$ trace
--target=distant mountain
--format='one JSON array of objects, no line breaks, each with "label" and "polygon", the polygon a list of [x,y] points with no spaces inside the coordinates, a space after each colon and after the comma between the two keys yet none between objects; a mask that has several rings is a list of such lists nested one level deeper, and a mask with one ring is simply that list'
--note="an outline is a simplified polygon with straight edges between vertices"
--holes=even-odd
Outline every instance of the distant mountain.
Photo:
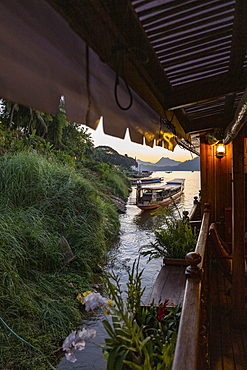
[{"label": "distant mountain", "polygon": [[200,169],[200,157],[197,157],[191,160],[188,160],[176,166],[176,170],[175,168],[174,171],[199,171]]},{"label": "distant mountain", "polygon": [[175,166],[179,164],[180,163],[182,162],[180,161],[173,160],[167,157],[165,158],[166,157],[162,157],[159,161],[154,164],[157,166]]},{"label": "distant mountain", "polygon": [[138,159],[137,160],[138,165],[142,166],[142,165],[146,166],[149,165],[153,166],[156,164],[154,163],[142,161]]},{"label": "distant mountain", "polygon": [[[182,162],[178,161],[175,161],[168,158],[162,158],[156,163],[144,162],[137,159],[139,170],[144,171],[199,171],[200,169],[200,157],[196,157],[196,158]],[[169,163],[167,164],[162,164],[164,163]]]},{"label": "distant mountain", "polygon": [[[155,163],[147,162],[142,161],[138,159],[137,161],[139,166],[141,166],[141,168],[148,166],[162,167],[171,166],[175,166],[183,162],[178,161],[174,160],[173,160],[167,157],[162,157],[159,161]],[[145,170],[144,168],[143,170]]]}]

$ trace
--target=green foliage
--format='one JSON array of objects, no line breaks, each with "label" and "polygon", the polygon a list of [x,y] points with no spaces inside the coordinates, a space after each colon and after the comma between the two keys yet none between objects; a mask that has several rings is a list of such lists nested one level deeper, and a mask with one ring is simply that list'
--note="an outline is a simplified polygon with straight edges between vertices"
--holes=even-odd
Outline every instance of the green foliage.
[{"label": "green foliage", "polygon": [[85,159],[84,157],[90,158],[94,149],[93,143],[90,140],[90,134],[87,133],[87,129],[85,129],[79,125],[71,122],[64,127],[63,132],[62,140],[64,147],[64,149],[69,156],[75,157],[77,161]]},{"label": "green foliage", "polygon": [[99,174],[102,180],[106,180],[110,173],[112,168],[110,164],[106,163],[95,162],[91,164],[90,168],[92,168],[95,172]]},{"label": "green foliage", "polygon": [[131,167],[135,165],[135,161],[133,158],[129,157],[126,155],[121,155],[115,150],[107,146],[99,146],[95,149],[94,153],[93,158],[97,161],[111,164],[116,166],[120,166],[126,169],[130,169]]},{"label": "green foliage", "polygon": [[[103,323],[109,337],[105,339],[105,345],[104,352],[107,359],[107,370],[125,370],[129,369],[140,370],[166,370],[171,369],[174,353],[181,308],[178,306],[171,308],[164,307],[163,317],[159,320],[158,312],[160,308],[153,305],[144,308],[141,304],[141,298],[144,291],[141,287],[141,275],[143,274],[138,272],[138,264],[134,263],[130,272],[126,291],[122,290],[119,277],[114,273],[105,275],[104,281],[108,295],[112,298],[115,304],[111,309],[112,313],[112,323],[105,319]],[[127,295],[125,300],[124,294]]]},{"label": "green foliage", "polygon": [[127,186],[129,185],[129,182],[127,181],[125,176],[123,176],[121,172],[117,171],[113,171],[109,173],[106,179],[107,183],[107,184],[111,189],[113,194],[123,199],[127,199],[128,195],[129,195]]},{"label": "green foliage", "polygon": [[88,155],[93,145],[90,139],[90,135],[79,125],[69,122],[66,117],[66,113],[64,109],[64,103],[61,99],[60,108],[57,114],[53,116],[45,113],[40,112],[34,109],[6,101],[2,99],[2,108],[0,112],[1,121],[0,136],[0,154],[4,154],[7,152],[19,152],[25,150],[30,150],[34,149],[43,154],[48,154],[56,151],[63,150],[68,156],[75,157],[80,160],[83,159],[84,155]]},{"label": "green foliage", "polygon": [[129,194],[129,190],[131,187],[131,182],[122,171],[109,164],[105,163],[100,163],[96,161],[92,160],[87,160],[84,164],[89,171],[86,175],[85,171],[83,174],[89,178],[96,184],[100,181],[99,185],[102,190],[102,184],[104,187],[104,193],[110,193],[123,199],[127,200]]},{"label": "green foliage", "polygon": [[47,139],[53,143],[56,149],[60,149],[62,146],[62,142],[63,130],[69,123],[67,120],[65,111],[63,107],[63,105],[61,105],[58,113],[54,116],[53,115],[53,120],[50,122],[47,137]]},{"label": "green foliage", "polygon": [[[67,121],[62,101],[59,113],[54,117],[14,103],[4,101],[1,109],[0,146],[0,242],[0,315],[15,332],[45,353],[53,363],[57,362],[57,349],[60,345],[60,339],[65,337],[67,332],[82,322],[81,315],[78,304],[74,299],[74,292],[69,283],[76,284],[79,290],[87,290],[99,263],[105,258],[107,243],[119,232],[119,223],[117,210],[110,198],[111,194],[127,199],[129,183],[125,176],[111,165],[97,162],[93,160],[94,147],[86,130],[75,124]],[[0,332],[0,368],[8,368],[18,370],[44,370],[48,368],[42,356],[24,343],[18,340],[4,327]],[[68,251],[73,260],[66,265]],[[63,245],[62,240],[68,241],[68,245]]]},{"label": "green foliage", "polygon": [[141,255],[149,256],[149,260],[156,258],[185,258],[186,254],[191,251],[194,251],[196,244],[197,240],[197,236],[190,224],[188,220],[184,220],[175,216],[174,211],[168,209],[163,215],[163,221],[164,223],[162,227],[158,227],[155,232],[156,241],[147,246],[142,247]]},{"label": "green foliage", "polygon": [[[82,319],[74,290],[70,287],[70,283],[75,284],[81,290],[87,290],[95,269],[104,257],[108,240],[117,234],[119,227],[118,215],[114,205],[106,195],[95,186],[71,165],[62,163],[51,155],[48,160],[43,156],[33,152],[3,156],[0,161],[0,316],[16,333],[48,355],[57,350],[60,339],[65,337],[67,332],[81,323]],[[19,341],[5,328],[0,329],[0,368],[5,368],[9,362],[9,368],[18,370],[49,369],[43,357],[25,344]],[[74,255],[74,259],[67,266],[65,258],[68,251]],[[48,358],[53,363],[57,362],[56,353]],[[62,241],[62,236],[68,241],[67,251]]]},{"label": "green foliage", "polygon": [[38,136],[44,137],[47,132],[47,127],[50,121],[52,121],[52,116],[48,114],[38,111],[29,107],[24,106],[14,103],[8,101],[2,100],[1,118],[2,122],[6,129],[11,130],[14,135],[18,138],[23,137],[27,137],[27,135],[32,135],[35,131]]}]

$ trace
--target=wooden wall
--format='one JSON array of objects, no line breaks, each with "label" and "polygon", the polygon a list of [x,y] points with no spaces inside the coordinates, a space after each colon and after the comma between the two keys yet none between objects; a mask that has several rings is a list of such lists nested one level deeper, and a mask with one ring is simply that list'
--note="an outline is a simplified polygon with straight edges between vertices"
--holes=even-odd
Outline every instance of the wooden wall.
[{"label": "wooden wall", "polygon": [[226,154],[223,158],[219,159],[215,156],[216,146],[208,144],[204,135],[201,136],[201,152],[200,156],[201,172],[201,198],[202,204],[209,202],[211,207],[211,222],[216,222],[221,236],[226,240],[227,230],[225,221],[226,209],[230,209],[229,225],[231,230],[230,237],[233,258],[232,263],[232,270],[233,282],[231,295],[232,299],[232,314],[231,319],[234,326],[241,327],[247,324],[245,309],[245,253],[246,243],[245,239],[246,197],[245,176],[247,164],[246,155],[247,153],[246,140],[242,129],[236,137],[233,142],[226,146]]},{"label": "wooden wall", "polygon": [[225,221],[225,208],[231,208],[232,202],[232,186],[231,182],[232,178],[232,148],[231,144],[226,146],[226,156],[220,159],[216,157],[216,145],[210,145],[205,141],[205,137],[203,134],[201,137],[200,157],[201,177],[201,198],[202,204],[207,202],[210,203],[211,211],[211,221],[221,222],[223,224]]}]

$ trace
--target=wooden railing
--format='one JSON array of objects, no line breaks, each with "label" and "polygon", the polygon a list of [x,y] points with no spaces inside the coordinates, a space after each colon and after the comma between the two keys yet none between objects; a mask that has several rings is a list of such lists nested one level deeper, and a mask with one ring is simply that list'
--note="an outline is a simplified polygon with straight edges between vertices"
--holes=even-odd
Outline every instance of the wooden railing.
[{"label": "wooden railing", "polygon": [[205,337],[205,332],[202,336],[202,317],[205,316],[204,307],[202,307],[202,302],[206,301],[204,296],[202,300],[203,290],[203,285],[207,278],[206,264],[205,264],[208,234],[210,217],[209,205],[205,204],[204,213],[195,251],[187,254],[186,259],[189,264],[186,270],[186,274],[187,278],[180,322],[179,329],[172,370],[197,370],[202,368],[198,361],[201,347],[199,343],[199,336],[200,340]]},{"label": "wooden railing", "polygon": [[187,219],[189,222],[194,232],[195,230],[196,234],[200,228],[201,224],[201,203],[199,198],[199,201],[197,196],[195,196],[194,199],[193,206],[190,211],[191,212],[185,211],[183,211],[183,219]]},{"label": "wooden railing", "polygon": [[197,196],[195,196],[194,199],[193,206],[190,211],[188,215],[190,221],[193,221],[201,219],[201,204],[200,197],[199,195],[199,200]]}]

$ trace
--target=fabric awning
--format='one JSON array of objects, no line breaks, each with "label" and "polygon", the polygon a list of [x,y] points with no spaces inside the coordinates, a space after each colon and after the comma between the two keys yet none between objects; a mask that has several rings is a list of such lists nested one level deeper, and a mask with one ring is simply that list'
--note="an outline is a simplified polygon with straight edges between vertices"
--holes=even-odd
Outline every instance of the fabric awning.
[{"label": "fabric awning", "polygon": [[[160,116],[132,90],[133,103],[130,109],[124,111],[118,107],[114,96],[115,72],[106,64],[102,62],[94,51],[88,48],[85,42],[71,29],[67,23],[55,10],[42,0],[1,0],[0,5],[0,97],[54,115],[58,110],[60,97],[64,95],[67,116],[70,121],[85,124],[95,129],[101,116],[104,116],[104,133],[124,139],[127,127],[132,141],[142,144],[144,136],[146,145],[153,146],[156,140],[167,149],[173,150],[176,144],[176,134],[187,137],[181,128],[179,133],[169,129],[160,120]],[[124,83],[120,78],[120,84],[117,91],[119,100],[122,106],[126,107],[129,103],[130,95]],[[175,117],[173,117],[175,126],[180,127]],[[171,118],[171,112],[167,112],[168,122]]]}]

